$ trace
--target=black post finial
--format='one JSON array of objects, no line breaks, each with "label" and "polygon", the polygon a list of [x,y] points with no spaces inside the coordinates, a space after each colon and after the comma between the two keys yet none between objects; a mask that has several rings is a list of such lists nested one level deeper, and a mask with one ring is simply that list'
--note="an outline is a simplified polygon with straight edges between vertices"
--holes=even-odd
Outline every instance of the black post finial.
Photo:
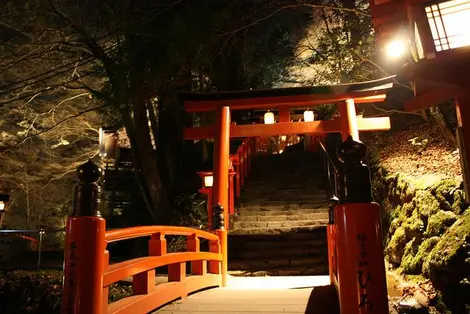
[{"label": "black post finial", "polygon": [[225,229],[224,214],[224,209],[222,205],[218,204],[213,208],[213,228],[216,229]]},{"label": "black post finial", "polygon": [[355,203],[368,202],[372,201],[370,174],[368,166],[362,163],[367,151],[366,147],[362,142],[354,140],[350,135],[346,141],[341,144],[338,148],[337,155],[339,160],[342,164],[340,168],[339,183],[339,202],[342,203],[351,202]]},{"label": "black post finial", "polygon": [[101,187],[97,183],[101,177],[102,171],[90,158],[87,162],[79,166],[76,173],[80,181],[80,184],[76,186],[75,190],[74,205],[72,216],[90,216],[101,217],[100,204]]}]

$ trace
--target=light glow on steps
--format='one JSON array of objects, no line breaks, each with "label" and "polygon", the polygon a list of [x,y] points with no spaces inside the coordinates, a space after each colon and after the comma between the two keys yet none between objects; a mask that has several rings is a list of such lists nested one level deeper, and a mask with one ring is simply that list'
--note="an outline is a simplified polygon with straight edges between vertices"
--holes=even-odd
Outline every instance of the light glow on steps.
[{"label": "light glow on steps", "polygon": [[228,276],[227,287],[223,289],[242,290],[271,290],[286,289],[313,288],[311,287],[330,285],[330,280],[329,275],[325,275],[321,276],[281,276],[247,277]]}]

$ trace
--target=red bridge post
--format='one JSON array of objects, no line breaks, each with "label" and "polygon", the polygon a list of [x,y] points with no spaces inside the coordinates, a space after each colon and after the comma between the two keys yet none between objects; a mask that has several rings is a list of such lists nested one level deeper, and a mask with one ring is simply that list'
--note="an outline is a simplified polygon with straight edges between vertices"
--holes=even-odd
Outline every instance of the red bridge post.
[{"label": "red bridge post", "polygon": [[343,164],[340,170],[339,191],[339,204],[334,211],[337,264],[337,285],[340,304],[341,314],[379,314],[388,313],[388,302],[385,267],[382,240],[380,214],[380,206],[372,201],[370,175],[368,167],[362,161],[366,154],[366,149],[365,145],[349,136],[345,142],[340,145],[338,152],[339,159]]},{"label": "red bridge post", "polygon": [[61,309],[61,314],[79,314],[83,313],[96,314],[102,314],[103,276],[105,264],[105,250],[106,246],[105,237],[106,228],[105,221],[101,216],[100,209],[100,188],[97,183],[101,176],[101,169],[90,160],[77,169],[77,174],[81,182],[75,189],[74,207],[72,215],[68,219],[66,229],[66,240],[64,270],[64,282]]}]

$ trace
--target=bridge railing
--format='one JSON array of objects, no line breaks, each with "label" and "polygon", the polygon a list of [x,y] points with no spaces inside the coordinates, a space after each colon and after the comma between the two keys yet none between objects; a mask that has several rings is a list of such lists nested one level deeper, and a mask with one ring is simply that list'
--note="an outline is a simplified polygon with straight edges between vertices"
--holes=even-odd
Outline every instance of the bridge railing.
[{"label": "bridge railing", "polygon": [[[209,287],[222,286],[222,269],[223,251],[222,244],[225,230],[217,230],[215,234],[192,228],[169,226],[142,226],[109,231],[105,235],[105,241],[108,243],[140,237],[150,236],[149,245],[149,256],[137,258],[109,265],[109,252],[105,251],[102,294],[103,309],[102,313],[146,313],[176,299],[186,297],[189,293]],[[132,277],[133,295],[108,304],[108,289],[111,284]],[[186,236],[186,252],[168,253],[166,235],[181,236]],[[155,285],[155,268],[168,266],[168,282]],[[200,239],[205,239],[209,241],[209,252],[200,251]],[[191,262],[190,276],[187,276],[186,263]]]},{"label": "bridge railing", "polygon": [[[90,161],[77,169],[81,183],[76,189],[73,215],[67,220],[65,249],[64,280],[61,313],[84,313],[93,314],[116,313],[147,313],[173,300],[186,297],[189,293],[205,288],[225,285],[227,274],[227,232],[224,227],[223,209],[219,207],[214,208],[214,233],[193,228],[173,226],[145,226],[120,229],[106,231],[106,223],[99,210],[99,200],[100,188],[97,183],[100,177],[100,168]],[[110,254],[107,249],[108,243],[150,236],[147,256],[110,264]],[[131,278],[132,277],[133,294],[108,305],[108,291],[111,284]],[[166,236],[186,236],[186,252],[168,253]],[[168,282],[156,285],[156,268],[168,266]],[[201,238],[209,242],[209,251],[201,251]],[[187,276],[186,263],[190,263],[190,276]]]}]

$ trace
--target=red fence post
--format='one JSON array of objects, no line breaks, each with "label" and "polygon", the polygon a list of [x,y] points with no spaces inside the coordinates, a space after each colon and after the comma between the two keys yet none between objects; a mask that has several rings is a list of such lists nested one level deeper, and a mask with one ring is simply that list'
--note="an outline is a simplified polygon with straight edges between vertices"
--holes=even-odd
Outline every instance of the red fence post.
[{"label": "red fence post", "polygon": [[75,189],[74,209],[72,215],[67,221],[64,272],[64,283],[61,310],[61,314],[78,313],[101,314],[103,309],[103,275],[106,262],[105,247],[106,249],[105,234],[106,230],[105,221],[101,216],[100,209],[100,188],[97,183],[101,176],[101,169],[90,160],[76,170],[81,183]]},{"label": "red fence post", "polygon": [[388,302],[385,267],[382,241],[379,205],[372,202],[369,168],[361,162],[366,153],[365,145],[349,136],[347,140],[340,146],[338,157],[343,164],[340,170],[339,191],[339,204],[335,209],[335,234],[338,271],[337,276],[337,285],[340,302],[341,314],[379,314],[388,313]]}]

